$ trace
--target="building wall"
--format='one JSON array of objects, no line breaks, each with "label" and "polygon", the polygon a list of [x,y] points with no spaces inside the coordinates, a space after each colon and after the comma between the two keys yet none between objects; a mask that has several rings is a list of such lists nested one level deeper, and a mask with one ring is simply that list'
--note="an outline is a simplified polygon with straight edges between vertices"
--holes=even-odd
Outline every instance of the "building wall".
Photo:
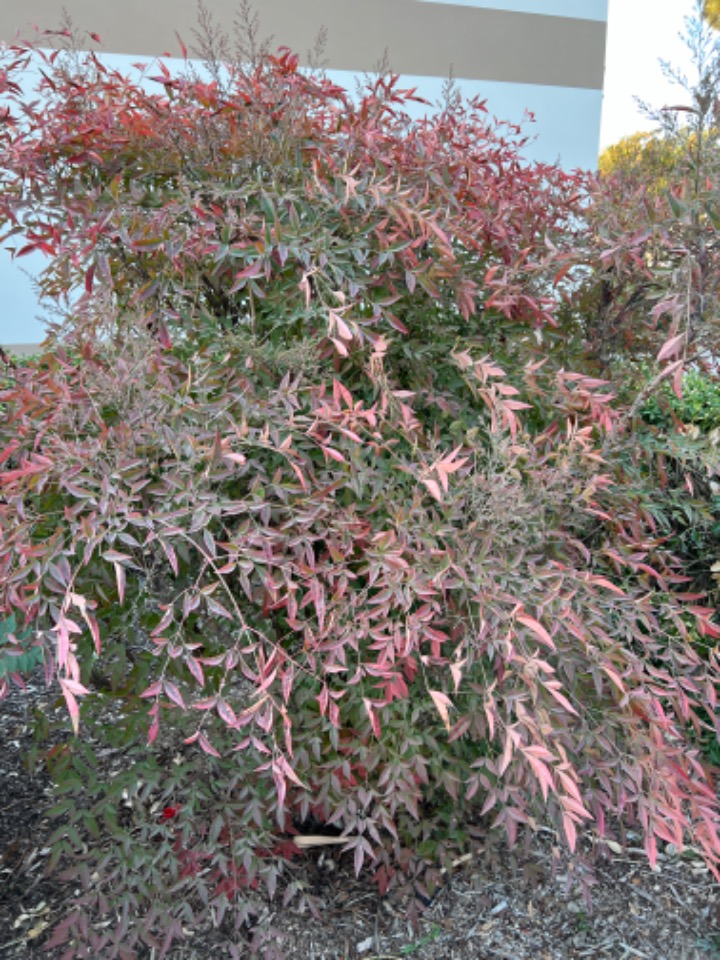
[{"label": "building wall", "polygon": [[[328,33],[323,55],[331,77],[351,88],[356,74],[373,70],[386,55],[392,69],[428,100],[438,100],[445,79],[452,73],[465,95],[486,98],[491,115],[519,123],[529,110],[537,121],[526,129],[533,138],[526,150],[528,158],[560,163],[566,167],[594,167],[597,161],[604,68],[608,0],[255,0],[262,36],[272,36],[275,45],[288,45],[301,56],[312,49],[321,27]],[[141,56],[178,55],[177,32],[190,47],[197,22],[197,0],[63,0],[25,0],[18,4],[0,1],[0,41],[11,41],[18,33],[29,36],[35,24],[42,29],[56,27],[63,6],[77,28],[99,33],[106,51],[123,56],[125,65]],[[0,251],[0,283],[7,293],[4,307],[0,306],[0,344],[38,342],[43,326],[31,319],[37,311],[29,279]],[[231,28],[237,9],[237,0],[205,0],[219,24]]]}]

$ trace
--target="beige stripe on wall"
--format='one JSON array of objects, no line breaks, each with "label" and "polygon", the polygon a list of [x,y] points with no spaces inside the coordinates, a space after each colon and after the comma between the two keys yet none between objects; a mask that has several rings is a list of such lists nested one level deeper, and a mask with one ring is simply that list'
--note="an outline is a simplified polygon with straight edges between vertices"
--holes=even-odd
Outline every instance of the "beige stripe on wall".
[{"label": "beige stripe on wall", "polygon": [[[255,7],[259,12],[262,36],[272,35],[276,45],[288,45],[302,56],[312,48],[321,27],[328,31],[324,57],[329,68],[371,72],[387,51],[392,70],[407,75],[447,76],[450,71],[460,78],[599,89],[603,86],[606,23],[411,0],[258,0]],[[179,54],[176,29],[190,47],[197,22],[196,0],[65,0],[63,5],[78,28],[99,33],[107,51],[142,55]],[[0,40],[12,41],[18,30],[27,37],[34,22],[42,29],[58,27],[58,4],[53,0],[24,0],[21,4],[0,3]],[[229,29],[237,12],[237,0],[206,0],[218,22]]]}]

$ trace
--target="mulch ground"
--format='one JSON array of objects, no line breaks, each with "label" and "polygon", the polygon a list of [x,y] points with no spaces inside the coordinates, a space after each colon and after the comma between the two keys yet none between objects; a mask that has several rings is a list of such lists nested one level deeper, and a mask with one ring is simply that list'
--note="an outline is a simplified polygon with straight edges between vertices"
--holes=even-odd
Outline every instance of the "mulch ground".
[{"label": "mulch ground", "polygon": [[[635,960],[720,960],[720,889],[701,860],[691,851],[679,857],[671,849],[661,853],[657,870],[651,871],[639,847],[620,852],[598,865],[591,912],[576,889],[568,890],[565,872],[553,868],[553,837],[542,833],[529,850],[508,850],[501,844],[492,843],[472,862],[461,863],[413,930],[402,903],[380,898],[371,882],[354,878],[348,858],[331,851],[306,853],[302,874],[321,904],[319,917],[298,913],[275,902],[267,904],[267,921],[280,932],[287,960],[516,960]],[[72,886],[48,875],[48,838],[57,825],[47,817],[53,802],[50,780],[42,770],[29,774],[22,761],[32,743],[32,710],[52,708],[53,699],[40,683],[23,694],[15,690],[0,706],[0,919],[0,960],[60,960],[69,947],[47,950],[44,945],[76,894]],[[203,960],[250,956],[246,947],[232,943],[215,929],[197,930],[171,952],[172,960]],[[139,960],[153,960],[150,949]]]}]

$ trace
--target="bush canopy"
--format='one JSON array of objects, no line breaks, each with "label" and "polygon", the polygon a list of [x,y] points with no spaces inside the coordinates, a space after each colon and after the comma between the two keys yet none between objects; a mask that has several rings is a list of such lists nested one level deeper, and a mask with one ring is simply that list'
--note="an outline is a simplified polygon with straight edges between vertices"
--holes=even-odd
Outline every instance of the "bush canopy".
[{"label": "bush canopy", "polygon": [[[0,54],[0,227],[16,258],[37,249],[47,256],[39,290],[64,311],[39,359],[4,373],[0,401],[0,604],[5,630],[0,691],[23,682],[23,667],[39,656],[62,692],[76,735],[52,767],[67,798],[53,853],[86,888],[53,942],[72,938],[104,956],[132,956],[139,937],[166,950],[191,919],[234,917],[238,927],[258,915],[257,884],[303,896],[295,864],[309,823],[341,835],[358,871],[368,864],[383,890],[406,883],[425,893],[487,822],[514,842],[519,830],[553,828],[571,851],[588,828],[602,841],[633,823],[654,863],[660,843],[695,844],[719,878],[718,797],[698,740],[713,731],[719,675],[713,609],[689,584],[648,506],[653,476],[632,437],[632,404],[594,373],[592,349],[570,350],[586,323],[570,309],[582,284],[607,281],[612,241],[592,228],[591,177],[521,160],[522,132],[489,119],[485,104],[449,93],[439,110],[418,121],[407,112],[416,95],[390,74],[371,79],[357,98],[299,64],[287,49],[180,77],[158,62],[137,81],[107,67],[100,58],[15,43]],[[658,377],[673,376],[685,338],[660,310],[647,330],[660,338]],[[93,773],[101,738],[123,743],[130,759],[126,773],[106,784]],[[631,230],[613,248],[619,277],[651,271]],[[131,830],[115,817],[120,789],[144,800]],[[97,863],[81,840],[101,822],[114,842]],[[19,80],[33,64],[41,77],[37,99],[26,97]],[[115,912],[120,918],[100,930],[87,919]]]}]

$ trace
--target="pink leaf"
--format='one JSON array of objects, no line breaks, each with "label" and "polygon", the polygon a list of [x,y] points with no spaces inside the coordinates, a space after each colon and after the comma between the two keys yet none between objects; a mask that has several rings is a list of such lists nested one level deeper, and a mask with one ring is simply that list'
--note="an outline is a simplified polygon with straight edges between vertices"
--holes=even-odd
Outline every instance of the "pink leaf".
[{"label": "pink leaf", "polygon": [[307,491],[307,484],[304,475],[301,470],[294,462],[290,461],[290,465],[294,471],[300,481],[303,490]]},{"label": "pink leaf", "polygon": [[162,320],[157,323],[157,334],[159,343],[165,350],[172,350],[172,344],[166,325]]},{"label": "pink leaf", "polygon": [[603,587],[606,589],[610,590],[620,596],[625,597],[626,593],[621,588],[614,584],[605,577],[592,575],[594,576],[588,577],[588,581],[595,585]]},{"label": "pink leaf", "polygon": [[348,357],[349,353],[345,344],[341,340],[337,338],[331,337],[330,339],[337,351],[340,356],[344,357]]},{"label": "pink leaf", "polygon": [[685,339],[685,332],[672,337],[663,344],[656,358],[658,362],[665,360],[679,353],[682,345]]},{"label": "pink leaf", "polygon": [[442,493],[440,487],[437,482],[427,477],[420,477],[421,481],[431,494],[438,502],[442,502]]},{"label": "pink leaf", "polygon": [[197,681],[200,687],[204,687],[205,680],[202,666],[198,660],[191,655],[188,655],[185,660],[188,669],[193,676]]},{"label": "pink leaf", "polygon": [[85,619],[92,635],[96,654],[100,655],[101,651],[101,639],[97,620],[89,614],[85,614]]},{"label": "pink leaf", "polygon": [[577,841],[577,832],[575,824],[570,816],[565,813],[562,818],[562,823],[568,845],[571,851],[574,852]]},{"label": "pink leaf", "polygon": [[157,717],[155,717],[148,730],[148,744],[151,745],[155,740],[159,731],[159,721]]},{"label": "pink leaf", "polygon": [[169,698],[171,700],[184,710],[186,709],[186,706],[182,696],[176,684],[168,680],[163,680],[162,684],[164,692]]},{"label": "pink leaf", "polygon": [[345,341],[349,341],[353,339],[353,334],[350,328],[336,311],[330,310],[330,329],[332,330],[336,328],[341,339]]},{"label": "pink leaf", "polygon": [[203,733],[199,733],[198,738],[198,742],[202,750],[207,754],[220,759],[220,754],[212,745]]},{"label": "pink leaf", "polygon": [[549,680],[543,682],[543,685],[552,696],[569,712],[576,716],[580,716],[570,702],[563,693],[560,692],[561,685],[559,681],[553,681]]},{"label": "pink leaf", "polygon": [[237,722],[237,718],[231,706],[224,699],[219,699],[216,706],[217,707],[217,711],[222,720],[230,727],[234,727]]},{"label": "pink leaf", "polygon": [[453,706],[452,701],[448,698],[446,694],[440,691],[430,690],[428,691],[439,714],[447,731],[450,732],[451,728],[449,717],[449,709]]},{"label": "pink leaf", "polygon": [[217,601],[210,597],[206,597],[205,600],[209,613],[210,612],[222,618],[232,620],[234,615],[230,611]]},{"label": "pink leaf", "polygon": [[60,684],[68,709],[71,720],[74,733],[77,737],[79,730],[79,709],[77,701],[73,693],[69,687],[67,680],[61,678]]},{"label": "pink leaf", "polygon": [[511,761],[514,749],[513,740],[509,732],[507,733],[503,753],[498,763],[497,770],[498,777],[502,777]]},{"label": "pink leaf", "polygon": [[335,461],[343,463],[347,463],[346,459],[339,451],[334,448],[324,444],[321,448],[327,460],[329,458]]},{"label": "pink leaf", "polygon": [[286,782],[284,772],[277,763],[272,763],[271,768],[277,795],[277,801],[278,819],[280,823],[283,818],[284,809],[286,794]]},{"label": "pink leaf", "polygon": [[60,682],[64,689],[68,690],[76,696],[81,696],[86,695],[91,691],[78,681],[68,678],[62,678]]},{"label": "pink leaf", "polygon": [[525,752],[525,756],[540,784],[544,800],[547,801],[549,790],[554,790],[554,783],[551,771],[543,761],[534,756],[530,752]]},{"label": "pink leaf", "polygon": [[495,706],[495,702],[492,698],[490,701],[486,701],[484,705],[484,710],[488,725],[489,736],[491,740],[494,738],[495,730],[495,721],[494,716]]},{"label": "pink leaf", "polygon": [[522,613],[517,615],[516,619],[531,630],[542,643],[554,651],[556,648],[551,636],[545,628],[536,620],[527,614]]},{"label": "pink leaf", "polygon": [[121,564],[116,562],[114,565],[116,576],[119,600],[121,604],[124,602],[126,579],[125,569]]},{"label": "pink leaf", "polygon": [[160,542],[169,562],[175,576],[178,576],[178,567],[177,556],[175,550],[171,544],[161,539]]},{"label": "pink leaf", "polygon": [[645,842],[644,844],[646,853],[651,867],[654,868],[657,866],[657,859],[658,855],[657,844],[655,836],[649,833],[645,838]]},{"label": "pink leaf", "polygon": [[372,730],[376,737],[380,738],[381,732],[380,723],[372,701],[367,698],[363,698],[363,703],[371,724]]},{"label": "pink leaf", "polygon": [[467,661],[464,659],[461,661],[450,665],[450,670],[453,682],[455,694],[458,690],[463,676],[463,668]]},{"label": "pink leaf", "polygon": [[179,44],[183,59],[188,60],[188,51],[186,46],[182,40],[178,32],[176,30],[175,34]]},{"label": "pink leaf", "polygon": [[109,549],[102,554],[102,555],[105,560],[115,563],[125,563],[132,562],[132,557],[128,554],[119,552],[113,549]]}]

